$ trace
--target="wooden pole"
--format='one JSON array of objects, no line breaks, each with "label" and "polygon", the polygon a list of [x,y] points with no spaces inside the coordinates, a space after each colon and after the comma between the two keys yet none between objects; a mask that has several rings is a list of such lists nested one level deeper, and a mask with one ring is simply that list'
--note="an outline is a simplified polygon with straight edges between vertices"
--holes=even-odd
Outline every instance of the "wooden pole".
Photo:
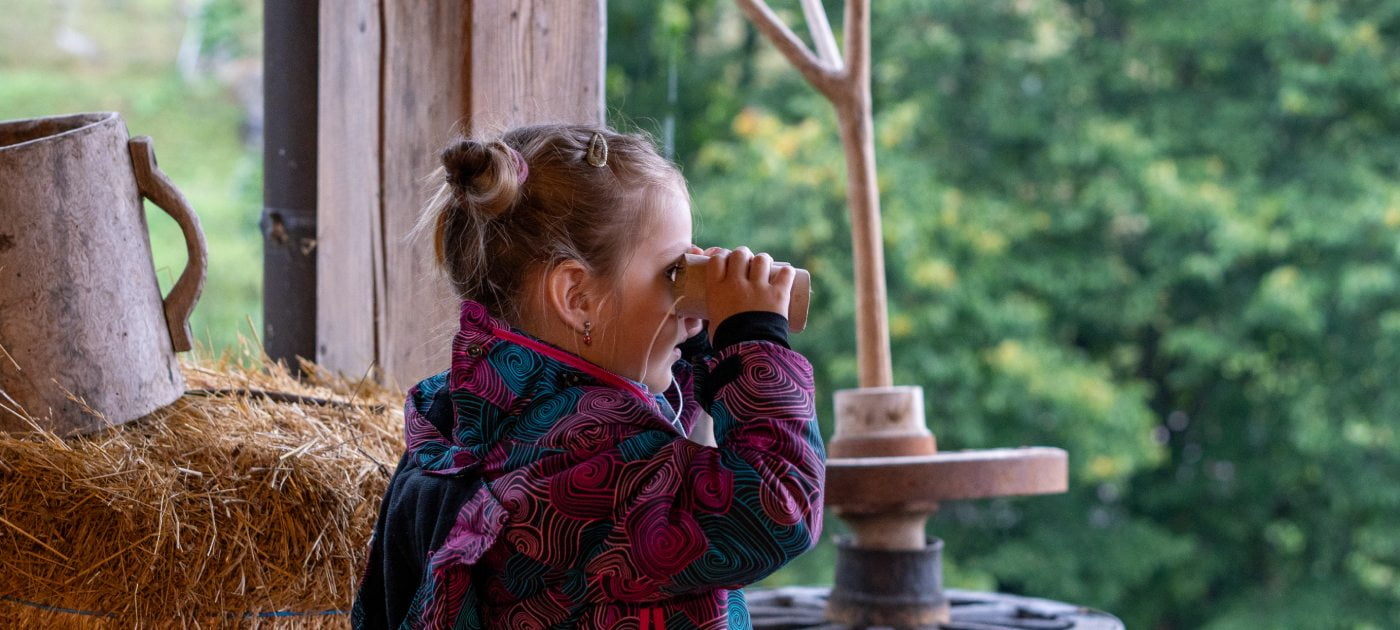
[{"label": "wooden pole", "polygon": [[[870,82],[870,13],[868,0],[847,0],[845,8],[845,49],[844,64],[827,52],[820,59],[776,16],[763,0],[737,0],[740,7],[755,25],[814,87],[831,101],[835,109],[847,166],[849,183],[847,197],[851,221],[857,304],[857,353],[860,387],[865,388],[889,387],[893,384],[889,339],[882,234],[874,148]],[[824,19],[816,20],[810,16],[820,11],[820,2],[803,0],[814,39],[825,52],[831,29]]]},{"label": "wooden pole", "polygon": [[317,281],[317,144],[319,23],[321,7],[315,2],[271,2],[264,2],[264,60],[265,76],[264,86],[263,213],[260,221],[263,237],[263,349],[272,360],[285,362],[298,375],[297,358],[316,359]]},{"label": "wooden pole", "polygon": [[[833,102],[848,171],[848,204],[851,220],[857,306],[857,353],[860,388],[836,392],[836,429],[827,447],[832,458],[933,455],[936,451],[936,440],[924,423],[922,391],[919,387],[893,387],[889,341],[881,223],[875,161],[870,86],[870,16],[868,0],[847,0],[845,7],[845,58],[838,56],[819,0],[802,0],[808,24],[821,55],[817,58],[761,0],[736,0],[759,29],[817,90]],[[850,524],[855,546],[862,549],[919,550],[925,547],[924,524],[930,511],[923,507],[878,514],[853,513],[837,507],[837,513]]]}]

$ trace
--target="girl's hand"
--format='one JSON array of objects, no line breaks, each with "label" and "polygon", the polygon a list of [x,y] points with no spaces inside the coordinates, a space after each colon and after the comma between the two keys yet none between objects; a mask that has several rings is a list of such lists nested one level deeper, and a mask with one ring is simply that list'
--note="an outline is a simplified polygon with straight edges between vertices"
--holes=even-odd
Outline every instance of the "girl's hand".
[{"label": "girl's hand", "polygon": [[707,309],[711,320],[717,325],[732,315],[748,311],[767,311],[787,316],[795,271],[791,266],[773,267],[772,259],[766,252],[755,255],[746,247],[742,246],[732,251],[712,247],[704,253],[710,256],[706,270],[706,287]]}]

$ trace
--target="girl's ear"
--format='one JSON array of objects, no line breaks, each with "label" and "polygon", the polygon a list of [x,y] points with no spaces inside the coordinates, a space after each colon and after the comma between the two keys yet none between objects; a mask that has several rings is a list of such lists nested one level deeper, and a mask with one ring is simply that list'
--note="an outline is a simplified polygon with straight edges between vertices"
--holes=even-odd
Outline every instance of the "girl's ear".
[{"label": "girl's ear", "polygon": [[589,291],[591,275],[587,267],[577,260],[568,259],[557,264],[548,271],[544,279],[545,297],[550,311],[565,325],[575,331],[583,331],[585,322],[596,320],[595,308],[596,304]]}]

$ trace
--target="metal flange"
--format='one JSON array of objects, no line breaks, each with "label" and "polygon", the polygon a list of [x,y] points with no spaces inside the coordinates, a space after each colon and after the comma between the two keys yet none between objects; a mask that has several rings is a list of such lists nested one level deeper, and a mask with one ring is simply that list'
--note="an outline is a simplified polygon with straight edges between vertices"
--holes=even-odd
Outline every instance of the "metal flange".
[{"label": "metal flange", "polygon": [[850,539],[837,537],[836,541],[837,553],[835,579],[826,608],[826,617],[833,621],[860,628],[876,627],[923,628],[949,622],[950,608],[944,596],[941,565],[942,539],[926,539],[922,548],[911,550],[874,550],[855,547]]},{"label": "metal flange", "polygon": [[930,455],[877,457],[831,458],[826,465],[825,502],[842,514],[864,514],[933,512],[942,501],[1004,496],[1064,493],[1068,487],[1068,466],[1066,450],[1050,447],[1013,448],[938,452]]}]

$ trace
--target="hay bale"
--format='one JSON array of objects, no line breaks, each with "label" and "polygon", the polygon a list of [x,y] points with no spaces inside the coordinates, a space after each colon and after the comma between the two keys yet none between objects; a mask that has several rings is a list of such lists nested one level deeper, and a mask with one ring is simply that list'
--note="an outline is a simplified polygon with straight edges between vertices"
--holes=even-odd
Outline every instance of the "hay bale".
[{"label": "hay bale", "polygon": [[[216,393],[186,396],[144,418],[90,436],[62,439],[50,434],[0,435],[0,627],[99,627],[239,625],[345,626],[379,501],[402,451],[402,391],[323,377],[300,383],[278,365],[264,372],[224,357],[217,365],[183,364],[189,387]],[[272,396],[228,393],[223,390],[278,392]]]}]

